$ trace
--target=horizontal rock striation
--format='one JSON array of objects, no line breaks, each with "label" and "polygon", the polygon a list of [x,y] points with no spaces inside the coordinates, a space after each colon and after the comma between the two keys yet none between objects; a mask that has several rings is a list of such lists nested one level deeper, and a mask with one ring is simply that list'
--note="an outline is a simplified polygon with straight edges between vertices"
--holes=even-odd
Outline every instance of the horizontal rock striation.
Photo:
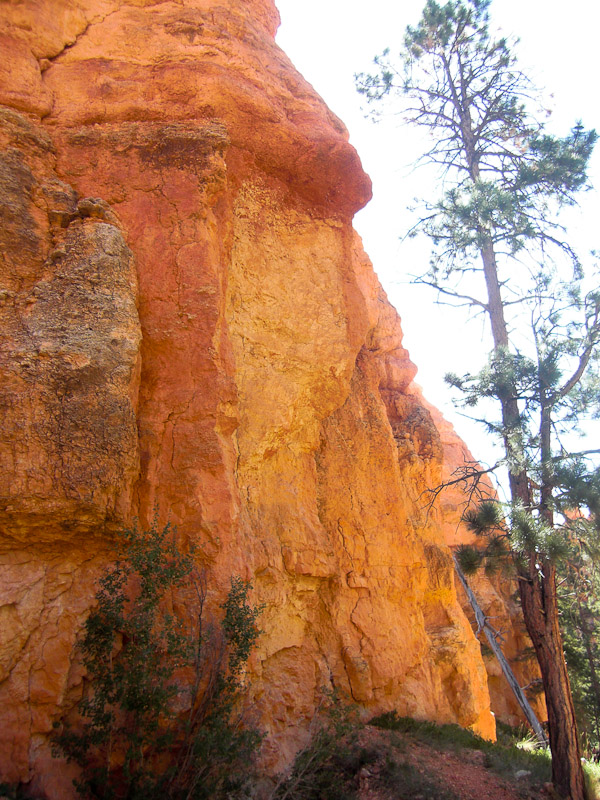
[{"label": "horizontal rock striation", "polygon": [[268,736],[262,753],[266,769],[281,769],[305,739],[323,687],[340,687],[369,712],[388,710],[468,726],[487,737],[495,735],[481,651],[458,600],[442,522],[423,508],[422,492],[440,480],[444,445],[439,429],[413,383],[416,370],[403,348],[399,318],[386,299],[351,224],[352,215],[370,199],[370,183],[343,127],[273,42],[279,18],[271,0],[190,0],[183,4],[145,0],[27,0],[4,9],[0,32],[11,74],[0,74],[1,290],[2,339],[0,396],[3,410],[0,506],[0,704],[0,775],[53,799],[71,796],[71,774],[49,753],[49,732],[80,698],[84,679],[74,648],[115,532],[138,518],[144,527],[156,512],[176,525],[182,544],[193,543],[217,606],[235,573],[252,580],[264,631],[249,666],[250,694]]}]

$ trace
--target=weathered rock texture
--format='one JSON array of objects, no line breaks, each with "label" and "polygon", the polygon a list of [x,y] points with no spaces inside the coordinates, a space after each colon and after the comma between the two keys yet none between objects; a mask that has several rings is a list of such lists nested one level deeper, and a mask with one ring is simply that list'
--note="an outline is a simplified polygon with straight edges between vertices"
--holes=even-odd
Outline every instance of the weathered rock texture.
[{"label": "weathered rock texture", "polygon": [[71,776],[51,759],[47,740],[53,723],[77,702],[83,679],[72,647],[90,606],[112,533],[138,516],[145,525],[155,512],[176,524],[182,541],[193,541],[219,600],[233,573],[252,579],[264,631],[250,666],[251,694],[268,735],[263,756],[268,768],[282,767],[305,738],[322,686],[338,685],[369,711],[388,710],[469,726],[485,736],[494,737],[484,662],[457,597],[443,526],[423,509],[422,492],[441,478],[441,435],[412,381],[415,370],[402,346],[401,328],[351,227],[352,214],[370,198],[370,185],[344,129],[273,42],[278,16],[271,0],[25,0],[2,7],[1,162],[2,246],[1,513],[0,771],[3,780],[26,782],[52,799],[69,797]]}]

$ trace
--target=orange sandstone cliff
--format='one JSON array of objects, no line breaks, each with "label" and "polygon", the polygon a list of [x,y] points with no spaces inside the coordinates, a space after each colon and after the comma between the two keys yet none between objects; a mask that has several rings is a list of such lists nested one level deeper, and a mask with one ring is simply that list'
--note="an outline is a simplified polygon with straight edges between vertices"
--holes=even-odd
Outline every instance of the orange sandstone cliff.
[{"label": "orange sandstone cliff", "polygon": [[84,679],[74,650],[114,533],[137,517],[144,527],[155,511],[176,525],[182,541],[194,542],[215,598],[221,599],[233,573],[252,580],[264,632],[250,663],[251,695],[268,737],[262,754],[268,770],[282,768],[304,740],[323,686],[345,689],[368,712],[387,710],[468,726],[487,737],[495,736],[486,673],[479,646],[459,603],[443,525],[423,507],[422,492],[441,478],[443,443],[430,411],[412,384],[416,370],[403,348],[399,318],[386,299],[351,224],[352,216],[370,198],[370,184],[341,124],[273,42],[279,18],[272,0],[24,0],[2,6],[0,75],[1,347],[0,510],[0,774],[3,781],[26,783],[49,798],[70,797],[70,774],[51,757],[48,740],[53,724],[77,703]]}]

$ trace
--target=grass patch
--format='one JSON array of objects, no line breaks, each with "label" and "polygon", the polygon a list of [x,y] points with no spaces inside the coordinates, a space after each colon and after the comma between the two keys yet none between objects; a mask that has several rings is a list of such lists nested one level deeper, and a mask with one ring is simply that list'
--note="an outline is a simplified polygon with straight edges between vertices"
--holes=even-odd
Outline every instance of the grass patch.
[{"label": "grass patch", "polygon": [[600,800],[600,764],[591,762],[586,762],[584,765],[584,774],[588,793],[590,800]]},{"label": "grass patch", "polygon": [[491,744],[470,731],[453,724],[438,725],[428,721],[421,721],[406,717],[400,717],[395,710],[377,716],[370,720],[369,724],[381,729],[395,731],[411,735],[415,739],[442,749],[456,750],[462,748],[484,750]]},{"label": "grass patch", "polygon": [[530,751],[522,749],[515,745],[508,747],[500,745],[492,745],[486,752],[486,766],[492,769],[503,778],[511,780],[515,778],[515,773],[522,771],[530,773],[525,782],[532,785],[551,782],[551,760],[549,751],[544,749]]}]

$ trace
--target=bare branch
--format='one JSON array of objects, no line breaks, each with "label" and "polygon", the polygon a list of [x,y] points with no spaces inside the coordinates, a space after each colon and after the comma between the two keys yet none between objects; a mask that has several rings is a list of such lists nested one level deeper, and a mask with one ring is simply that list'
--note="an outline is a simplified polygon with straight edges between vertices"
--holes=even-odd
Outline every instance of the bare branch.
[{"label": "bare branch", "polygon": [[488,308],[486,304],[471,296],[462,294],[445,288],[434,282],[426,280],[424,277],[420,277],[414,282],[420,285],[425,285],[435,289],[442,294],[456,299],[463,300],[472,305],[480,307],[487,312]]}]

